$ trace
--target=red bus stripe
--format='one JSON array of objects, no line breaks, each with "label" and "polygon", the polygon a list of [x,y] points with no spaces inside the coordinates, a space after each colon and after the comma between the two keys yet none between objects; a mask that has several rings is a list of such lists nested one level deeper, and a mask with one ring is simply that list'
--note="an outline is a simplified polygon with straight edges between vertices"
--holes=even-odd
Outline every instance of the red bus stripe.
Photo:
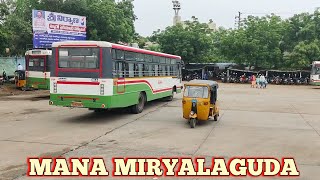
[{"label": "red bus stripe", "polygon": [[71,44],[67,45],[69,44],[64,44],[66,45],[61,45],[58,47],[100,47],[98,45],[90,44],[77,44],[79,45]]},{"label": "red bus stripe", "polygon": [[79,82],[65,81],[58,81],[57,84],[73,85],[100,85],[100,82]]},{"label": "red bus stripe", "polygon": [[112,48],[121,50],[132,51],[130,52],[144,53],[146,54],[159,56],[164,57],[176,59],[179,59],[180,61],[181,57],[179,56],[178,56],[162,53],[150,51],[142,49],[138,49],[136,48],[130,47],[114,44],[112,44]]},{"label": "red bus stripe", "polygon": [[78,99],[89,100],[93,100],[94,99],[99,100],[99,98],[95,98],[83,97],[69,96],[60,96],[57,98],[71,99]]},{"label": "red bus stripe", "polygon": [[168,88],[156,90],[155,91],[149,82],[145,80],[135,80],[133,81],[126,81],[118,82],[118,85],[124,85],[131,84],[140,83],[144,83],[148,85],[151,89],[153,93],[165,92],[166,91],[172,90],[172,88]]},{"label": "red bus stripe", "polygon": [[69,68],[67,69],[59,68],[59,71],[64,72],[95,72],[99,73],[101,71],[98,69],[73,69]]}]

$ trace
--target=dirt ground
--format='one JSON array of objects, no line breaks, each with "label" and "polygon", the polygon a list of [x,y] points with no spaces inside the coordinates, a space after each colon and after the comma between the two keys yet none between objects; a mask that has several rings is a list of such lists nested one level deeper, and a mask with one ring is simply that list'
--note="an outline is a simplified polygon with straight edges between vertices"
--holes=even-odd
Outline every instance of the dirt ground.
[{"label": "dirt ground", "polygon": [[5,85],[0,85],[0,97],[12,96],[23,95],[32,95],[36,96],[38,95],[40,96],[49,95],[49,90],[43,90],[27,91],[22,91],[21,89],[17,89],[15,86],[15,84],[3,84]]}]

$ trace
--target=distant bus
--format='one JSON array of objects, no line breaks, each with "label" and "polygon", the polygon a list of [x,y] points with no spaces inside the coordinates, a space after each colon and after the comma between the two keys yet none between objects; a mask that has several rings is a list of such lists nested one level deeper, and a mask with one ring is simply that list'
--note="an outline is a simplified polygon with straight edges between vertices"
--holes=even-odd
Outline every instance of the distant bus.
[{"label": "distant bus", "polygon": [[50,63],[52,56],[52,52],[53,51],[49,50],[33,49],[35,50],[29,50],[25,53],[26,63],[26,85],[28,89],[40,89],[49,90],[50,88]]},{"label": "distant bus", "polygon": [[53,43],[53,55],[54,59],[51,72],[50,105],[69,107],[87,108],[98,112],[106,109],[130,107],[132,112],[136,114],[143,112],[145,103],[151,101],[162,98],[173,99],[174,93],[181,93],[182,87],[182,79],[181,71],[182,61],[180,56],[178,56],[151,51],[100,41],[70,41],[68,42],[59,42]]},{"label": "distant bus", "polygon": [[315,61],[315,63],[314,61],[312,65],[311,76],[310,81],[312,85],[319,85],[320,87],[320,61]]}]

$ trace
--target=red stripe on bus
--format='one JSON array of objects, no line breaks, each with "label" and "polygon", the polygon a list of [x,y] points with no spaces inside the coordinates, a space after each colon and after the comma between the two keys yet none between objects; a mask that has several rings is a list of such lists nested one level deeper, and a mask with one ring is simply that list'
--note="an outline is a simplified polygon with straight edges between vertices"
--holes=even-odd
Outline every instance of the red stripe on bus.
[{"label": "red stripe on bus", "polygon": [[144,80],[137,80],[133,81],[128,81],[118,82],[118,85],[125,85],[129,84],[142,83],[146,83],[151,89],[153,93],[157,93],[167,91],[172,90],[172,88],[168,88],[164,89],[154,90],[152,86],[148,81]]},{"label": "red stripe on bus", "polygon": [[58,47],[100,47],[98,45],[90,44],[77,44],[79,45],[71,44],[67,45],[69,44],[64,44],[66,45],[61,45]]},{"label": "red stripe on bus", "polygon": [[96,99],[94,100],[99,100],[99,98],[95,98],[83,97],[69,96],[58,96],[58,98],[71,99],[80,99],[87,100],[91,100]]},{"label": "red stripe on bus", "polygon": [[57,84],[73,85],[100,85],[100,82],[80,82],[66,81],[58,81]]},{"label": "red stripe on bus", "polygon": [[162,53],[150,51],[147,50],[134,48],[120,45],[114,44],[112,44],[112,48],[121,50],[132,51],[130,52],[144,53],[146,54],[159,56],[164,57],[176,59],[181,59],[181,57],[173,55]]},{"label": "red stripe on bus", "polygon": [[59,68],[59,71],[64,72],[98,72],[98,74],[100,70],[98,69],[73,69],[69,68],[67,69]]}]

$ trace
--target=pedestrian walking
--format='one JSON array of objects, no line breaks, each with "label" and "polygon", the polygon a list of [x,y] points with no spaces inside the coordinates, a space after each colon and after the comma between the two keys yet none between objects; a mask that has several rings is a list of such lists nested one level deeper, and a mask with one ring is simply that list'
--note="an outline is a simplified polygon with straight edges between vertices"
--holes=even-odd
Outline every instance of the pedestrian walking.
[{"label": "pedestrian walking", "polygon": [[2,76],[4,81],[8,80],[7,79],[7,77],[5,69],[3,69]]},{"label": "pedestrian walking", "polygon": [[251,77],[251,88],[255,88],[256,86],[256,77],[257,76],[253,75]]},{"label": "pedestrian walking", "polygon": [[266,79],[264,75],[262,74],[260,78],[261,84],[261,88],[265,89],[266,87]]}]

